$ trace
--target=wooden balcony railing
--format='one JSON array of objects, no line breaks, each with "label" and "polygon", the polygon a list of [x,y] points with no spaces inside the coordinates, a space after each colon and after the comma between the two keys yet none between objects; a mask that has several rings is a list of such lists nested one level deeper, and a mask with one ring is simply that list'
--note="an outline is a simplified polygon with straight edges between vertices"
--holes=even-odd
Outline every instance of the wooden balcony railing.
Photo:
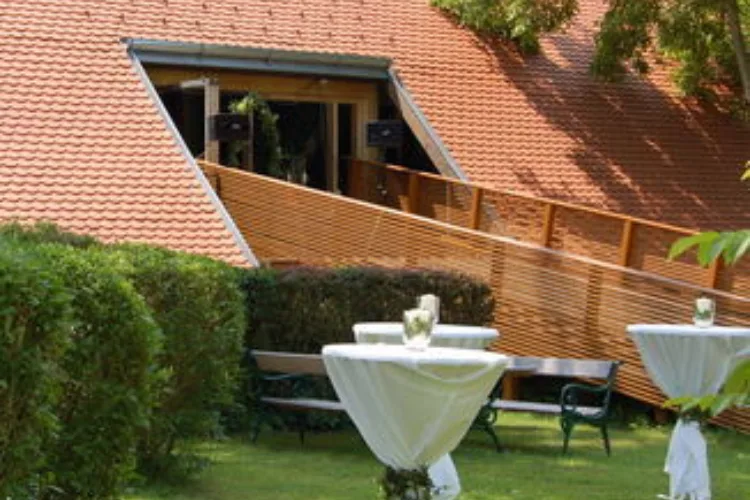
[{"label": "wooden balcony railing", "polygon": [[694,255],[689,254],[673,261],[665,260],[669,247],[678,238],[695,234],[693,230],[565,202],[494,189],[442,176],[371,161],[350,160],[348,176],[348,196],[466,228],[509,237],[622,266],[651,272],[708,288],[750,295],[750,264],[741,264],[730,269],[715,265],[706,269],[696,265]]},{"label": "wooden balcony railing", "polygon": [[[254,174],[203,163],[206,174],[243,235],[261,260],[284,259],[311,265],[336,265],[366,264],[393,267],[415,267],[464,273],[488,283],[495,299],[494,324],[502,334],[494,349],[510,354],[547,357],[613,359],[625,361],[618,378],[618,392],[658,406],[665,398],[645,372],[635,345],[624,330],[631,323],[677,323],[691,320],[693,298],[703,290],[716,300],[719,324],[750,325],[750,299],[653,273],[541,246],[541,238],[533,244],[412,214]],[[750,432],[750,409],[724,412],[717,422]],[[460,219],[470,226],[469,212],[493,194],[485,190],[482,196],[469,188],[465,201],[467,217]],[[547,234],[551,245],[559,241],[559,230],[545,230],[541,220],[533,228],[538,236]],[[639,257],[636,229],[644,227],[637,224],[630,228],[633,257]],[[560,224],[560,204],[549,210],[543,204],[535,213],[543,215],[547,210],[556,211],[554,225]],[[622,235],[614,235],[616,257]],[[403,196],[406,203],[410,185],[405,182]],[[492,213],[481,212],[479,217],[483,220]],[[420,196],[430,186],[421,185]],[[432,182],[421,176],[417,182]]]}]

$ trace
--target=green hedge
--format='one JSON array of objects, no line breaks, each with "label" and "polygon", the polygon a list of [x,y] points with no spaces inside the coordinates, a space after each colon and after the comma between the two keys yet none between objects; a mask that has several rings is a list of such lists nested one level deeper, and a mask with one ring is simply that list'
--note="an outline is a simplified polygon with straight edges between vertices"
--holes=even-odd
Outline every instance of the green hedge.
[{"label": "green hedge", "polygon": [[79,251],[59,245],[48,245],[39,250],[61,275],[72,296],[74,320],[69,347],[61,364],[64,384],[61,398],[55,410],[61,429],[49,451],[46,480],[59,491],[55,498],[114,498],[133,477],[136,466],[136,446],[139,435],[148,427],[149,412],[152,405],[151,393],[157,371],[153,361],[160,348],[161,334],[143,299],[123,276],[114,270],[109,256],[98,250]]},{"label": "green hedge", "polygon": [[15,224],[0,227],[0,324],[7,325],[0,334],[0,494],[22,497],[54,496],[58,498],[112,498],[118,496],[124,484],[133,477],[136,463],[144,473],[172,472],[164,469],[191,462],[173,452],[180,439],[217,433],[220,411],[234,402],[245,325],[244,298],[238,286],[238,271],[227,265],[206,258],[140,245],[106,246],[89,237],[68,233],[48,224],[25,227]]},{"label": "green hedge", "polygon": [[460,274],[421,270],[412,271],[359,267],[330,269],[318,268],[298,268],[286,270],[255,269],[244,272],[243,285],[247,298],[247,315],[248,323],[246,343],[250,348],[317,353],[328,342],[353,342],[352,324],[367,321],[402,321],[402,311],[415,307],[418,295],[431,293],[441,297],[441,323],[484,325],[492,323],[494,303],[489,285]]},{"label": "green hedge", "polygon": [[203,437],[219,431],[220,411],[232,404],[237,385],[245,324],[244,299],[238,285],[239,272],[228,265],[202,257],[141,245],[125,245],[114,248],[114,254],[120,263],[120,270],[131,280],[150,308],[164,336],[164,348],[157,362],[170,375],[161,383],[155,394],[156,402],[149,429],[140,444],[140,453],[144,473],[160,474],[174,463],[173,451],[178,440],[193,437]]},{"label": "green hedge", "polygon": [[23,497],[26,487],[30,485],[32,476],[44,465],[45,451],[53,439],[57,426],[55,407],[60,391],[60,375],[59,363],[64,354],[71,326],[71,298],[60,275],[34,252],[7,240],[0,240],[0,498]]}]

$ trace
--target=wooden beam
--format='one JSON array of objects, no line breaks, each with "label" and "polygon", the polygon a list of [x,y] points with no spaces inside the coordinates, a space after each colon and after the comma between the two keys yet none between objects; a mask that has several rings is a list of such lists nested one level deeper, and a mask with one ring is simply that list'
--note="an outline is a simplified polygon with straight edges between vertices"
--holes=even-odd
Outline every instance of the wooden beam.
[{"label": "wooden beam", "polygon": [[630,219],[626,219],[623,224],[619,254],[619,266],[628,267],[631,253],[634,225],[634,221]]},{"label": "wooden beam", "polygon": [[338,132],[339,126],[339,106],[337,102],[326,104],[326,162],[326,186],[328,191],[333,192],[339,192],[339,136]]},{"label": "wooden beam", "polygon": [[149,77],[156,87],[161,87],[173,85],[180,86],[184,80],[189,87],[196,79],[212,78],[220,82],[222,89],[226,91],[246,92],[252,90],[271,100],[285,100],[322,103],[341,102],[352,104],[364,100],[368,100],[377,103],[378,88],[377,83],[352,79],[324,78],[317,76],[295,75],[281,75],[243,71],[200,68],[184,68],[169,66],[149,65],[147,69]]},{"label": "wooden beam", "polygon": [[204,117],[205,121],[204,138],[204,157],[207,161],[217,163],[219,162],[219,142],[210,140],[210,123],[209,118],[219,112],[220,104],[220,91],[218,81],[214,79],[206,79],[204,87]]},{"label": "wooden beam", "polygon": [[547,203],[544,210],[544,215],[542,231],[540,244],[549,248],[554,228],[554,222],[556,210],[556,205],[552,203]]},{"label": "wooden beam", "polygon": [[474,186],[472,192],[471,208],[469,229],[478,230],[481,222],[481,210],[484,191],[481,187]]}]

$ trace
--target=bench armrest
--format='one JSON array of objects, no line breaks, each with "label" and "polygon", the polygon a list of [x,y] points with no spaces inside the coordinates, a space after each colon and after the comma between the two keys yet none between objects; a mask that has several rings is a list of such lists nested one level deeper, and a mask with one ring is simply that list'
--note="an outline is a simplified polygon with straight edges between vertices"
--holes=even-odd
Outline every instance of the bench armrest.
[{"label": "bench armrest", "polygon": [[578,383],[571,383],[564,386],[561,392],[560,403],[563,410],[575,410],[579,405],[579,395],[583,393],[605,397],[610,389],[609,385],[595,386]]}]

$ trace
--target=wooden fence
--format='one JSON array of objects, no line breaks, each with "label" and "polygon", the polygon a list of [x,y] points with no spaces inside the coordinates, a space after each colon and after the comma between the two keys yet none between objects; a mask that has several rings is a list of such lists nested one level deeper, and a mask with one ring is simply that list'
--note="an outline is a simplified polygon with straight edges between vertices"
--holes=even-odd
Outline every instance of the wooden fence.
[{"label": "wooden fence", "polygon": [[698,285],[750,296],[750,261],[726,269],[716,264],[707,269],[699,266],[691,254],[670,262],[665,258],[672,243],[680,237],[695,234],[693,230],[568,203],[489,188],[437,175],[370,161],[350,160],[348,176],[348,196],[459,226],[513,238],[622,266],[646,271]]},{"label": "wooden fence", "polygon": [[[719,323],[750,326],[750,299],[639,270],[620,266],[505,237],[478,231],[237,170],[205,165],[206,174],[253,250],[262,259],[294,259],[313,265],[375,264],[392,267],[418,267],[466,273],[490,283],[496,302],[495,323],[502,337],[493,347],[500,351],[517,355],[614,359],[626,361],[618,382],[620,392],[648,403],[661,404],[663,396],[646,374],[633,343],[624,330],[626,325],[634,323],[677,323],[690,321],[694,296],[703,291],[717,299]],[[718,422],[750,431],[750,411],[730,411],[721,416]]]}]

